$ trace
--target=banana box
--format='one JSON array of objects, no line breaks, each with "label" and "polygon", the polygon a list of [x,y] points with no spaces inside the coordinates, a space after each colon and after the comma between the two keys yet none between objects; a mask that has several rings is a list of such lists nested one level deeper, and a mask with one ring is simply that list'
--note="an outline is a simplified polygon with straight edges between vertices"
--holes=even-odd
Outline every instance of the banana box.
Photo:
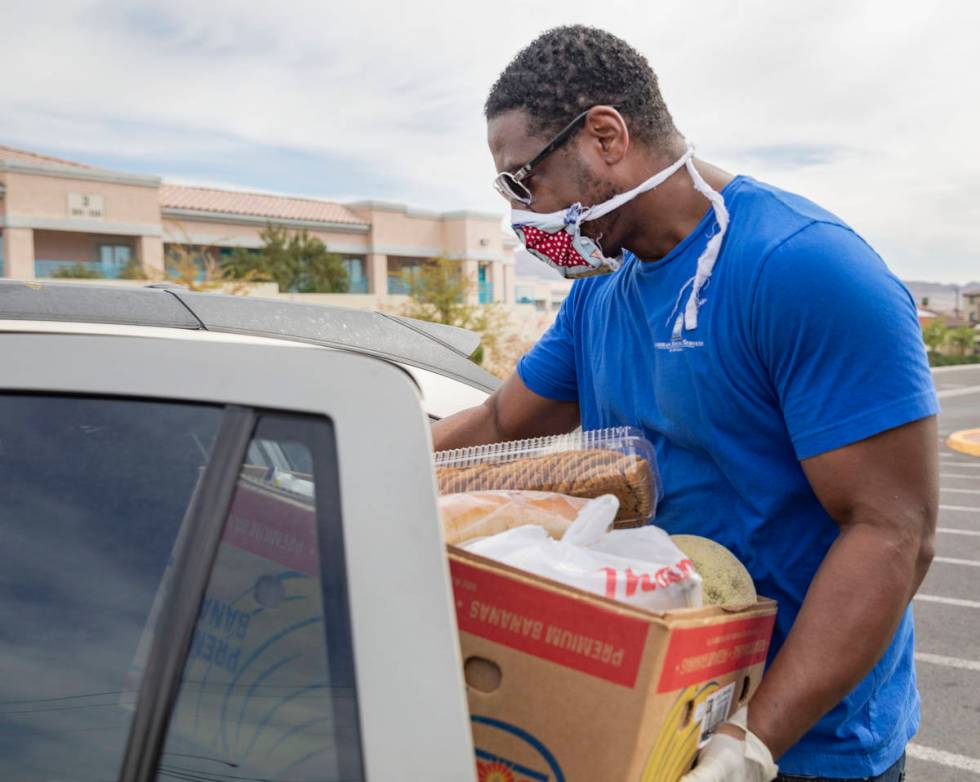
[{"label": "banana box", "polygon": [[503,565],[450,546],[449,557],[479,782],[676,782],[692,765],[698,748],[716,727],[750,699],[761,680],[776,614],[776,602],[765,598],[736,612],[715,606],[658,613],[647,612]]}]

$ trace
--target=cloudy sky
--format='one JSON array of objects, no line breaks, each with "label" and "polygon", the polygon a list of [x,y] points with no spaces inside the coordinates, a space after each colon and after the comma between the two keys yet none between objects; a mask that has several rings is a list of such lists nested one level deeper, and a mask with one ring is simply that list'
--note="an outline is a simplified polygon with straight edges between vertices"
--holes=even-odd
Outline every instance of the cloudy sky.
[{"label": "cloudy sky", "polygon": [[550,3],[507,0],[488,2],[285,0],[169,0],[162,2],[71,0],[7,1],[0,36],[0,142],[124,170],[158,174],[175,181],[224,185],[340,199],[369,197],[440,209],[505,210],[489,184],[494,172],[485,144],[481,107],[489,86],[510,57],[543,30],[562,23],[590,23],[618,33],[647,55],[658,75],[675,120],[705,159],[809,196],[841,215],[871,241],[902,278],[962,283],[980,277],[980,52],[975,40],[980,24],[980,3],[877,0],[766,1],[748,0],[566,0]]}]

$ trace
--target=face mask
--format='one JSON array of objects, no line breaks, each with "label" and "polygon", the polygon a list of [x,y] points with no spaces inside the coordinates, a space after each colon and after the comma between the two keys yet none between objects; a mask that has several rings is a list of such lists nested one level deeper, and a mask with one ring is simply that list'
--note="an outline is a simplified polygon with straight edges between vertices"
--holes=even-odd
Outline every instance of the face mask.
[{"label": "face mask", "polygon": [[597,205],[586,207],[576,203],[564,210],[545,214],[522,210],[512,210],[512,226],[519,239],[530,254],[556,269],[566,278],[585,277],[617,270],[622,265],[622,254],[615,258],[605,256],[598,242],[581,234],[581,223],[602,217],[662,183],[685,165],[696,189],[708,198],[713,207],[720,230],[713,236],[699,259],[696,275],[680,293],[692,287],[688,305],[675,322],[675,337],[679,328],[696,329],[700,292],[711,273],[728,221],[728,214],[722,197],[703,180],[693,163],[693,147],[689,146],[677,161],[634,188]]}]

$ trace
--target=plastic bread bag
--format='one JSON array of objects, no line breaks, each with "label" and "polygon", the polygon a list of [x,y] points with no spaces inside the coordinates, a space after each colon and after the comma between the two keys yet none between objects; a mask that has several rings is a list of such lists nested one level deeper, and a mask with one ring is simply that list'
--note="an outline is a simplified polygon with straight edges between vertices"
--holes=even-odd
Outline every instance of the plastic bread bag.
[{"label": "plastic bread bag", "polygon": [[559,540],[553,539],[543,527],[534,525],[519,526],[485,538],[473,540],[463,545],[466,550],[532,573],[640,608],[655,612],[701,606],[701,579],[690,561],[663,530],[654,526],[617,530],[610,529],[619,507],[617,497],[606,495],[587,502]]},{"label": "plastic bread bag", "polygon": [[558,493],[586,499],[613,493],[619,500],[616,527],[642,526],[654,518],[658,500],[663,494],[654,446],[637,430],[626,426],[484,445],[468,448],[437,452],[434,456],[435,472],[440,494],[447,495],[475,491],[524,490]]},{"label": "plastic bread bag", "polygon": [[497,534],[513,527],[531,524],[542,527],[553,538],[560,538],[582,508],[588,503],[587,499],[572,497],[552,492],[532,491],[475,491],[444,495],[438,498],[438,506],[443,525],[446,543],[456,545],[473,539]]}]

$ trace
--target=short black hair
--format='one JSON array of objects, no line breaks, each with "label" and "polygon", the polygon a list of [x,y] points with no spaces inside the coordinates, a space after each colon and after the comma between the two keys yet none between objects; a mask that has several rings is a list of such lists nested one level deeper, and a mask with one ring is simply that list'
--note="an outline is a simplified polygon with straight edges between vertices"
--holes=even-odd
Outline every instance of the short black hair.
[{"label": "short black hair", "polygon": [[626,119],[632,136],[657,147],[677,133],[674,123],[661,94],[656,76],[645,57],[620,38],[598,28],[576,25],[559,27],[546,31],[516,55],[500,75],[491,89],[485,105],[485,115],[488,120],[509,110],[522,109],[528,113],[532,132],[538,134],[554,133],[581,112],[595,105],[616,105]]}]

